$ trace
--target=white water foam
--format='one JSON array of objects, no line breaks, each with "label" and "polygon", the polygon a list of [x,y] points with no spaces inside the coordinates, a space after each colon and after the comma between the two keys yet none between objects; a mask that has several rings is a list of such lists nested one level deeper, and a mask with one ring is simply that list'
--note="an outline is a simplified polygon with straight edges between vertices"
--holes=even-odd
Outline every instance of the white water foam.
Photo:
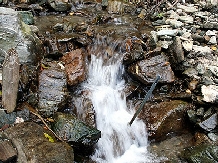
[{"label": "white water foam", "polygon": [[121,79],[122,71],[122,66],[119,60],[115,63],[105,64],[102,58],[97,57],[93,55],[91,57],[91,62],[89,66],[89,71],[87,83],[86,82],[85,87],[89,89],[91,93],[90,97],[92,101],[94,108],[96,116],[96,121],[97,127],[101,132],[101,137],[98,142],[94,155],[90,158],[98,163],[144,163],[159,162],[157,159],[156,162],[154,158],[147,150],[148,143],[146,127],[144,123],[140,120],[136,119],[131,126],[128,124],[132,117],[133,117],[134,111],[129,108],[127,108],[125,96],[123,90],[125,82]]}]

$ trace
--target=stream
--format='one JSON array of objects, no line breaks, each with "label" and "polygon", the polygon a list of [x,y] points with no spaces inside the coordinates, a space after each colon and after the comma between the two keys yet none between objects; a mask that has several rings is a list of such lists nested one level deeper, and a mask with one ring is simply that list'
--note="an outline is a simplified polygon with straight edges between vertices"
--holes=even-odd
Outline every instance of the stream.
[{"label": "stream", "polygon": [[[127,107],[125,95],[123,91],[124,86],[125,82],[122,78],[123,73],[124,69],[121,63],[122,59],[118,53],[113,52],[113,56],[106,61],[103,59],[102,55],[98,55],[92,54],[91,57],[91,63],[89,64],[88,77],[87,82],[83,85],[90,90],[90,98],[93,104],[96,115],[96,122],[97,128],[102,132],[101,137],[98,142],[94,153],[90,158],[98,163],[139,163],[160,162],[157,158],[155,162],[155,157],[150,154],[147,149],[148,144],[147,133],[145,125],[142,120],[136,119],[130,127],[129,123],[134,114],[134,110]],[[106,48],[101,51],[97,51],[97,54],[99,53],[106,54]],[[103,42],[98,42],[97,46],[102,46],[106,44]],[[114,50],[113,45],[110,49]],[[92,53],[96,53],[93,49],[92,52]],[[99,49],[94,47],[94,49]]]}]

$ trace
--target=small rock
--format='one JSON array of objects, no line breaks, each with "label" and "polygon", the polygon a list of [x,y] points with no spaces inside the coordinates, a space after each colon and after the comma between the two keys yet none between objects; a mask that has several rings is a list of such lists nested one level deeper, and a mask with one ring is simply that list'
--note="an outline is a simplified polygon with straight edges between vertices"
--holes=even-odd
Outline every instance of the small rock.
[{"label": "small rock", "polygon": [[216,36],[211,36],[210,41],[209,39],[208,44],[214,44],[212,45],[217,44]]},{"label": "small rock", "polygon": [[183,24],[182,22],[175,19],[168,19],[165,21],[168,25],[169,24],[174,28],[179,28],[183,26],[184,26],[184,22]]},{"label": "small rock", "polygon": [[218,86],[214,85],[211,85],[207,86],[203,85],[201,88],[202,96],[203,94],[203,99],[204,101],[213,103],[217,100],[218,96]]},{"label": "small rock", "polygon": [[216,31],[214,31],[208,30],[205,34],[205,35],[212,36],[216,36]]},{"label": "small rock", "polygon": [[204,130],[209,131],[213,130],[217,125],[217,114],[216,113],[214,114],[207,119],[199,123],[199,126],[204,129]]},{"label": "small rock", "polygon": [[165,36],[163,35],[172,36],[176,36],[178,32],[178,30],[177,30],[163,29],[157,32],[157,36]]},{"label": "small rock", "polygon": [[193,24],[194,18],[192,16],[186,15],[184,16],[180,16],[179,19],[180,21],[185,23],[192,24]]},{"label": "small rock", "polygon": [[202,55],[211,54],[212,53],[212,49],[211,51],[210,47],[206,46],[201,46],[193,45],[193,50],[197,53],[198,52],[202,54]]},{"label": "small rock", "polygon": [[182,45],[185,51],[190,52],[192,50],[193,46],[193,41],[187,40],[188,41],[184,41],[183,40]]},{"label": "small rock", "polygon": [[214,133],[208,133],[208,136],[212,141],[217,142],[218,142],[218,135]]},{"label": "small rock", "polygon": [[187,6],[179,4],[177,6],[178,9],[182,9],[184,12],[189,13],[193,13],[199,11],[193,6]]}]

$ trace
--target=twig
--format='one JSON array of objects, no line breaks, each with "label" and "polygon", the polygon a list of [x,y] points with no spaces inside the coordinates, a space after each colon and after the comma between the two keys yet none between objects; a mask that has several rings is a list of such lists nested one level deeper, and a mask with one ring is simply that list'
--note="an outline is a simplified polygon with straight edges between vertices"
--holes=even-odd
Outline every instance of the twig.
[{"label": "twig", "polygon": [[33,114],[37,116],[43,123],[49,131],[51,131],[54,136],[59,140],[63,142],[64,142],[54,131],[50,128],[41,116],[42,115],[39,115],[35,109],[29,104],[26,102],[25,101],[25,105],[29,108],[27,109]]},{"label": "twig", "polygon": [[140,106],[140,107],[136,112],[129,123],[130,127],[131,125],[137,116],[143,108],[144,105],[152,93],[152,92],[156,86],[160,78],[160,76],[158,75],[155,80],[150,89],[147,93],[143,101]]}]

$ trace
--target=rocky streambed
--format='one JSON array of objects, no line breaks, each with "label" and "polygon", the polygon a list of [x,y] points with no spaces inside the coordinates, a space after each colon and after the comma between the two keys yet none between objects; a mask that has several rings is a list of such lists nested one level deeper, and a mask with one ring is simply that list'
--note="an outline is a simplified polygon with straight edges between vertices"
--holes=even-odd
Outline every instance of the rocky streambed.
[{"label": "rocky streambed", "polygon": [[[0,112],[0,162],[92,162],[89,158],[93,151],[94,146],[102,134],[96,129],[95,116],[92,102],[88,97],[89,91],[80,89],[82,84],[87,78],[88,64],[93,53],[97,56],[101,56],[106,60],[113,58],[123,58],[124,72],[121,76],[125,81],[125,93],[128,106],[138,109],[143,99],[157,75],[162,76],[151,97],[143,107],[143,111],[139,114],[139,118],[145,122],[150,144],[149,151],[159,157],[165,157],[164,162],[217,162],[218,140],[217,125],[218,77],[217,54],[218,26],[217,1],[213,0],[207,1],[190,1],[186,2],[156,1],[152,3],[147,1],[137,2],[109,1],[41,1],[6,1],[2,0],[0,10],[0,63],[3,70],[1,82],[2,94],[3,106]],[[11,48],[15,49],[19,59],[19,76],[13,80],[19,81],[18,87],[12,82],[8,84],[17,90],[17,96],[9,96],[8,100],[3,99],[5,90],[10,89],[4,87],[6,60]],[[12,100],[16,106],[10,105],[11,110],[6,109]],[[13,63],[9,70],[14,70]]]}]

